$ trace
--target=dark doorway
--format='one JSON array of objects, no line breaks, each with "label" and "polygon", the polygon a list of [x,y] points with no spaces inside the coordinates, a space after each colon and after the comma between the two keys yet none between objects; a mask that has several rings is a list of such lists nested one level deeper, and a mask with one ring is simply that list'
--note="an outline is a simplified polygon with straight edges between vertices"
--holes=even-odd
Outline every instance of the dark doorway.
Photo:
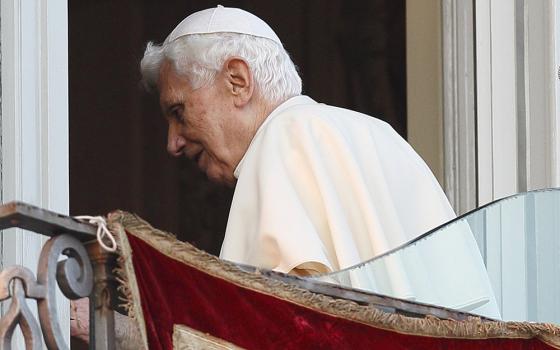
[{"label": "dark doorway", "polygon": [[[226,224],[232,190],[212,185],[188,161],[172,158],[166,154],[166,124],[159,113],[157,97],[144,92],[139,83],[138,63],[148,40],[163,41],[169,32],[187,15],[195,11],[216,6],[216,1],[96,0],[69,0],[70,171],[70,214],[103,214],[118,208],[136,213],[157,227],[175,233],[178,237],[214,254],[218,254]],[[406,136],[405,0],[331,1],[313,0],[301,1],[297,0],[267,1],[248,0],[244,1],[221,1],[221,5],[243,8],[264,19],[277,33],[300,70],[304,84],[304,93],[321,102],[357,110],[387,121],[402,135]]]}]

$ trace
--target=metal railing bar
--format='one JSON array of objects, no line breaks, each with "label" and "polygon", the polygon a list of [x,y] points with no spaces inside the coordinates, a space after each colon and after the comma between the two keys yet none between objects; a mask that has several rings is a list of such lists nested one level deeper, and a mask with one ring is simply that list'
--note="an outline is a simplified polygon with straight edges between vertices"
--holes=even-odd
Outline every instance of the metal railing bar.
[{"label": "metal railing bar", "polygon": [[0,205],[0,230],[9,228],[16,227],[52,237],[53,236],[64,233],[69,233],[81,241],[89,241],[96,238],[96,226],[86,223],[81,222],[71,217],[51,211],[43,209],[22,202],[14,201]]}]

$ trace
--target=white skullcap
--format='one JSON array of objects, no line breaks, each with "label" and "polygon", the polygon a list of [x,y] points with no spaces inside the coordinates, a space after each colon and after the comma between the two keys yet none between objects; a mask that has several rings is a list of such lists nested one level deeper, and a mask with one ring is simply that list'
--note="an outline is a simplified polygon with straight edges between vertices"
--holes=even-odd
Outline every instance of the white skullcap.
[{"label": "white skullcap", "polygon": [[268,24],[256,16],[246,11],[236,8],[230,8],[219,5],[217,7],[196,12],[190,15],[177,25],[174,30],[170,33],[165,42],[170,42],[175,40],[180,37],[192,34],[224,33],[237,33],[250,35],[269,39],[277,43],[282,46],[281,41]]}]

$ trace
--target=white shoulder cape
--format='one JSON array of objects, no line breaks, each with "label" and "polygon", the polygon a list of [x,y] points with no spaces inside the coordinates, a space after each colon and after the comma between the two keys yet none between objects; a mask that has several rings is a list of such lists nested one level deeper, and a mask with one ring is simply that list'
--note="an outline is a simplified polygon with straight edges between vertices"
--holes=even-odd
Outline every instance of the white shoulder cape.
[{"label": "white shoulder cape", "polygon": [[[359,113],[318,103],[305,96],[297,96],[280,105],[262,124],[236,170],[237,183],[220,256],[227,260],[285,272],[300,266],[324,273],[353,266],[398,246],[456,217],[437,181],[427,166],[406,141],[399,136],[387,123]],[[392,296],[414,298],[414,288],[397,279]]]}]

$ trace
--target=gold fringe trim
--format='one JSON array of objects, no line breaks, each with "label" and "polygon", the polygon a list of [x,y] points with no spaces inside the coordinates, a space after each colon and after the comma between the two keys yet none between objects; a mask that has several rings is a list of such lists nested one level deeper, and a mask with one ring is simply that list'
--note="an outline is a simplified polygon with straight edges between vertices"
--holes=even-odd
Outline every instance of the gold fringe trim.
[{"label": "gold fringe trim", "polygon": [[112,212],[108,217],[108,229],[116,236],[119,256],[117,260],[117,267],[112,271],[119,283],[118,291],[125,297],[119,301],[122,302],[121,306],[126,310],[128,317],[132,319],[140,333],[142,344],[145,350],[149,349],[145,324],[141,303],[140,295],[132,260],[132,251],[128,241],[124,227],[118,221],[120,217],[119,213],[114,214]]},{"label": "gold fringe trim", "polygon": [[[110,225],[116,229],[120,238],[124,230],[137,237],[167,256],[211,275],[228,281],[242,287],[270,295],[286,301],[330,315],[362,323],[377,328],[410,335],[444,338],[475,339],[504,338],[519,338],[523,339],[536,338],[556,348],[560,348],[560,328],[556,325],[544,323],[485,321],[475,316],[471,317],[464,321],[446,320],[431,316],[416,318],[382,311],[370,305],[360,305],[350,300],[338,299],[308,291],[299,287],[260,275],[243,271],[235,265],[198,249],[187,243],[179,241],[172,235],[154,228],[134,214],[118,211],[109,216]],[[124,271],[129,275],[120,277],[126,285],[127,306],[140,321],[141,312],[140,301],[133,269],[125,267]],[[122,246],[126,239],[121,239]],[[130,251],[126,257],[130,258]],[[140,309],[139,314],[135,307]]]}]

